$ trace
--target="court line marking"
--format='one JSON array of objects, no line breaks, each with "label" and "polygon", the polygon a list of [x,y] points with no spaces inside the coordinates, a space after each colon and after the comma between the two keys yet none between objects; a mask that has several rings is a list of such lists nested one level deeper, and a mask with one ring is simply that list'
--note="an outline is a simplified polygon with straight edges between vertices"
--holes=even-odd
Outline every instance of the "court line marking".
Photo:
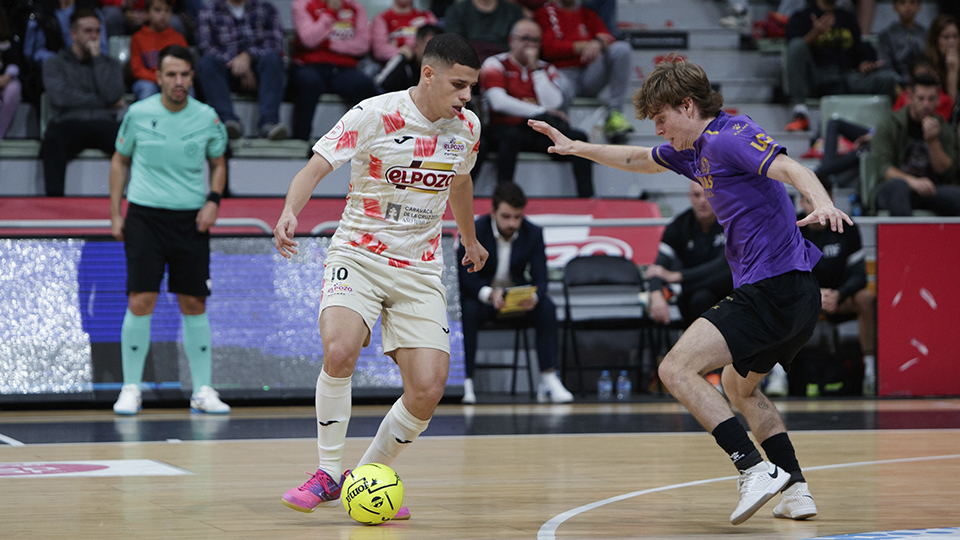
[{"label": "court line marking", "polygon": [[0,432],[0,441],[8,445],[13,446],[25,446],[25,443],[20,441],[4,435]]},{"label": "court line marking", "polygon": [[[538,540],[556,540],[555,534],[560,525],[571,518],[605,505],[635,497],[653,493],[737,479],[737,475],[689,482],[658,487],[624,494],[587,504],[560,514],[546,522],[538,531]],[[951,459],[960,459],[960,453],[951,455],[929,456],[910,458],[902,458],[886,460],[868,461],[827,465],[805,468],[805,471],[823,470],[862,466],[929,461]]]}]

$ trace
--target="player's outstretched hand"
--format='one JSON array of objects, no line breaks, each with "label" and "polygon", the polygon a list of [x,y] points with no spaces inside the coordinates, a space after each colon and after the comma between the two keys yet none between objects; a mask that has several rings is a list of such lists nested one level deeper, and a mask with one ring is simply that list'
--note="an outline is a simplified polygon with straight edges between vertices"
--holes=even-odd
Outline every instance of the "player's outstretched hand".
[{"label": "player's outstretched hand", "polygon": [[275,244],[280,254],[284,257],[289,259],[293,255],[298,254],[297,245],[293,238],[298,222],[295,216],[288,214],[281,216],[274,230]]},{"label": "player's outstretched hand", "polygon": [[831,204],[815,208],[814,211],[801,220],[797,221],[797,225],[801,227],[815,222],[826,226],[828,222],[832,231],[843,233],[843,221],[853,226],[853,222],[849,216]]},{"label": "player's outstretched hand", "polygon": [[488,257],[488,251],[478,242],[470,245],[464,245],[465,249],[465,254],[462,260],[461,264],[468,267],[467,272],[470,273],[475,273],[482,269]]},{"label": "player's outstretched hand", "polygon": [[548,153],[554,153],[562,155],[567,155],[573,153],[572,144],[573,142],[558,130],[545,122],[537,120],[529,119],[528,124],[531,128],[549,137],[555,144],[547,149]]}]

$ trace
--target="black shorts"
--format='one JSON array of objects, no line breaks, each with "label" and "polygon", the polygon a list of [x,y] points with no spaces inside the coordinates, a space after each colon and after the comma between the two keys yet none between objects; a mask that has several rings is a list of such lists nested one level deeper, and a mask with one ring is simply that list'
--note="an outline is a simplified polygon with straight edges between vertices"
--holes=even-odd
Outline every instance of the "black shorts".
[{"label": "black shorts", "polygon": [[196,219],[198,210],[171,210],[146,207],[130,203],[124,224],[124,242],[127,264],[127,292],[158,292],[164,275],[165,266],[169,264],[169,278],[168,287],[170,292],[202,297],[209,296],[209,262],[210,258],[209,233],[201,233],[197,230]]},{"label": "black shorts", "polygon": [[734,369],[745,378],[749,372],[768,373],[778,363],[782,364],[785,370],[789,371],[790,364],[802,346],[806,344],[812,335],[821,310],[821,299],[818,281],[811,272],[792,271],[784,274],[741,286],[708,310],[702,315],[719,329],[725,340],[732,355]]}]

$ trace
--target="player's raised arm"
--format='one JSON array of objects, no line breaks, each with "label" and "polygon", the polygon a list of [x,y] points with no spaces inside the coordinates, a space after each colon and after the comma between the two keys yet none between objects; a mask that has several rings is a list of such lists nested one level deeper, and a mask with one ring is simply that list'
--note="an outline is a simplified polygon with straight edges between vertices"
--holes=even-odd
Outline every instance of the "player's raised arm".
[{"label": "player's raised arm", "polygon": [[466,252],[461,264],[465,266],[474,265],[466,271],[473,273],[482,269],[488,257],[488,251],[477,241],[473,211],[473,184],[470,174],[462,174],[456,176],[451,183],[449,201],[460,235],[460,241]]},{"label": "player's raised arm", "polygon": [[564,155],[574,155],[588,159],[603,165],[630,172],[647,173],[663,172],[669,170],[656,163],[652,156],[652,148],[636,146],[620,145],[601,145],[571,140],[547,123],[532,119],[527,122],[533,129],[550,137],[555,145],[548,148],[548,152]]},{"label": "player's raised arm", "polygon": [[811,170],[782,153],[775,158],[768,171],[769,177],[794,187],[813,204],[815,210],[797,223],[798,227],[817,222],[824,226],[829,222],[830,228],[834,231],[843,232],[843,222],[853,225],[851,218],[835,207],[832,200],[816,176]]},{"label": "player's raised arm", "polygon": [[325,158],[315,153],[305,166],[294,177],[288,189],[283,210],[274,231],[275,244],[281,255],[287,258],[298,253],[296,248],[297,244],[293,238],[298,223],[296,217],[306,204],[319,182],[334,169]]}]

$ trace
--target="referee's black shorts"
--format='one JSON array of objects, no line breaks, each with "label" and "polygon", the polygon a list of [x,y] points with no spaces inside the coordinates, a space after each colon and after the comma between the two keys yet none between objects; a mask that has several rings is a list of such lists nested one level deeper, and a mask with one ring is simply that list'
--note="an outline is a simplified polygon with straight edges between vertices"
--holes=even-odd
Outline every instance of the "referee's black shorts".
[{"label": "referee's black shorts", "polygon": [[818,281],[811,272],[793,271],[738,287],[728,296],[709,309],[702,315],[719,329],[725,340],[732,355],[734,369],[745,378],[749,372],[768,373],[778,363],[782,364],[785,370],[789,371],[790,364],[802,346],[806,344],[812,335],[821,310],[821,299]]},{"label": "referee's black shorts", "polygon": [[198,210],[173,210],[152,208],[130,203],[124,224],[124,244],[127,262],[127,292],[158,292],[164,275],[165,266],[169,264],[169,276],[168,287],[170,292],[201,297],[209,296],[209,263],[210,257],[209,242],[210,234],[198,232],[196,221]]}]

